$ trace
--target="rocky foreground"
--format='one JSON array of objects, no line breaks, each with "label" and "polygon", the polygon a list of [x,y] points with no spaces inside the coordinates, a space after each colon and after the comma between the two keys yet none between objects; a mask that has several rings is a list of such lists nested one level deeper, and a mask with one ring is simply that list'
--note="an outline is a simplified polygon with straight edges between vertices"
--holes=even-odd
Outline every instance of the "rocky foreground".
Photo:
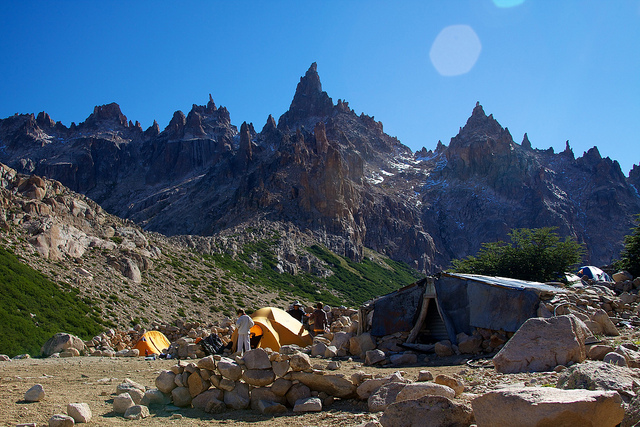
[{"label": "rocky foreground", "polygon": [[[114,331],[87,342],[61,339],[53,358],[38,360],[6,360],[2,370],[26,369],[29,374],[4,374],[2,392],[10,414],[19,413],[19,405],[33,409],[43,406],[43,411],[30,411],[32,418],[54,426],[88,417],[77,413],[88,408],[89,418],[114,420],[143,419],[149,423],[179,422],[188,425],[234,421],[267,422],[271,425],[454,426],[554,425],[631,426],[640,421],[640,350],[637,345],[637,281],[623,273],[614,275],[618,282],[587,282],[564,295],[540,305],[539,317],[528,319],[515,334],[504,334],[506,340],[500,344],[497,334],[482,341],[482,332],[459,338],[456,345],[444,341],[418,351],[402,348],[403,334],[376,338],[366,332],[358,334],[358,311],[343,308],[333,309],[331,332],[304,348],[286,344],[277,352],[259,347],[242,355],[226,351],[221,355],[206,355],[197,339],[214,332],[227,338],[233,327],[230,321],[212,326],[182,324],[176,336],[182,334],[165,353],[169,360],[142,358],[129,348],[107,353],[98,346],[123,334]],[[60,370],[76,365],[82,373],[62,383],[54,379]],[[82,383],[94,386],[89,393],[77,397],[68,393]],[[83,352],[97,357],[54,357],[81,353],[71,350],[73,343],[80,345]],[[45,407],[52,394],[58,403],[55,408]],[[61,402],[57,395],[67,396]],[[484,341],[496,345],[483,346]]]}]

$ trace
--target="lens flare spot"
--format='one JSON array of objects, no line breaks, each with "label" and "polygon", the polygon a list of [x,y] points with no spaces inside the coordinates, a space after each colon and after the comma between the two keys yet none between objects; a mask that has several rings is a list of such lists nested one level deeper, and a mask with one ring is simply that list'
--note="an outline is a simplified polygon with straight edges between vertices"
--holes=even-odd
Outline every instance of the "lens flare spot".
[{"label": "lens flare spot", "polygon": [[429,54],[432,63],[438,73],[444,76],[455,76],[464,74],[468,72],[473,68],[479,57],[482,48],[480,40],[473,29],[467,25],[453,25],[445,28],[439,33],[433,43]]},{"label": "lens flare spot", "polygon": [[518,6],[524,3],[525,0],[493,0],[494,5],[500,8],[509,8],[513,7]]}]

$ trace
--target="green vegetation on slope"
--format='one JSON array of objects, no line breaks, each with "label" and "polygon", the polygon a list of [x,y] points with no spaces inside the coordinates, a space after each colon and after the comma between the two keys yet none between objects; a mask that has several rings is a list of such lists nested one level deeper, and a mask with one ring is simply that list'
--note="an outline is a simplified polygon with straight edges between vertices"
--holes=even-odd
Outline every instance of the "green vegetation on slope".
[{"label": "green vegetation on slope", "polygon": [[[236,259],[226,254],[204,255],[205,260],[214,262],[217,267],[226,270],[235,280],[245,283],[249,286],[261,286],[292,298],[298,298],[310,301],[319,301],[336,306],[343,305],[356,306],[370,299],[393,291],[418,280],[421,276],[405,264],[385,259],[379,263],[367,258],[359,263],[337,256],[325,248],[315,245],[307,249],[309,253],[326,262],[327,268],[334,273],[328,277],[320,277],[304,272],[295,275],[277,272],[278,259],[271,249],[278,238],[277,234],[271,240],[264,240],[246,245]],[[256,255],[261,266],[258,270],[249,266],[256,261]],[[225,289],[221,287],[220,292],[224,293]]]},{"label": "green vegetation on slope", "polygon": [[635,219],[637,225],[631,229],[632,233],[626,236],[624,242],[625,246],[621,254],[621,259],[614,264],[615,267],[620,270],[625,270],[635,277],[640,276],[640,214]]},{"label": "green vegetation on slope", "polygon": [[57,332],[66,332],[87,339],[98,334],[102,330],[101,321],[97,313],[83,301],[78,298],[78,291],[65,284],[64,289],[31,268],[22,263],[11,253],[0,247],[0,331],[0,353],[14,356],[25,352],[33,356],[39,355],[42,345]]}]

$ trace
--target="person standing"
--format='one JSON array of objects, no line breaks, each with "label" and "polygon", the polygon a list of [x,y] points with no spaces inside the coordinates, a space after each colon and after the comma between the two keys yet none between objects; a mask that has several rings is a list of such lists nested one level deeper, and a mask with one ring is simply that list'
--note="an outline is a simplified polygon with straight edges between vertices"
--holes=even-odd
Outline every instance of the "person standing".
[{"label": "person standing", "polygon": [[237,351],[242,355],[246,351],[250,350],[250,341],[249,337],[250,333],[250,329],[254,326],[254,322],[245,312],[243,308],[238,308],[237,311],[238,318],[236,322],[238,332]]},{"label": "person standing", "polygon": [[295,301],[291,310],[287,311],[290,315],[301,323],[303,323],[305,313],[302,309],[302,305],[299,301]]},{"label": "person standing", "polygon": [[319,301],[316,306],[317,307],[311,315],[311,319],[313,320],[313,336],[324,333],[328,328],[328,321],[326,312],[323,309],[323,304]]}]

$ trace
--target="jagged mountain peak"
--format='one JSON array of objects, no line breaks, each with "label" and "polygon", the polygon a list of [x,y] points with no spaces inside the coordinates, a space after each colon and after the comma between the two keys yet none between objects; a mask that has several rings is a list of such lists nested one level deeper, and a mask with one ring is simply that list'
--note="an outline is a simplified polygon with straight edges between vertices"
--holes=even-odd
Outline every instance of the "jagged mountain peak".
[{"label": "jagged mountain peak", "polygon": [[111,103],[94,107],[93,113],[82,123],[78,126],[86,128],[96,128],[102,125],[114,125],[122,127],[128,127],[128,121],[125,115],[121,111],[120,107],[117,103],[113,102]]},{"label": "jagged mountain peak", "polygon": [[316,124],[309,122],[321,117],[325,117],[331,114],[334,106],[332,100],[325,91],[322,91],[322,87],[317,70],[317,64],[314,62],[307,71],[298,84],[292,101],[289,110],[280,117],[278,124],[278,129],[284,129],[287,127],[294,129],[300,126]]}]

